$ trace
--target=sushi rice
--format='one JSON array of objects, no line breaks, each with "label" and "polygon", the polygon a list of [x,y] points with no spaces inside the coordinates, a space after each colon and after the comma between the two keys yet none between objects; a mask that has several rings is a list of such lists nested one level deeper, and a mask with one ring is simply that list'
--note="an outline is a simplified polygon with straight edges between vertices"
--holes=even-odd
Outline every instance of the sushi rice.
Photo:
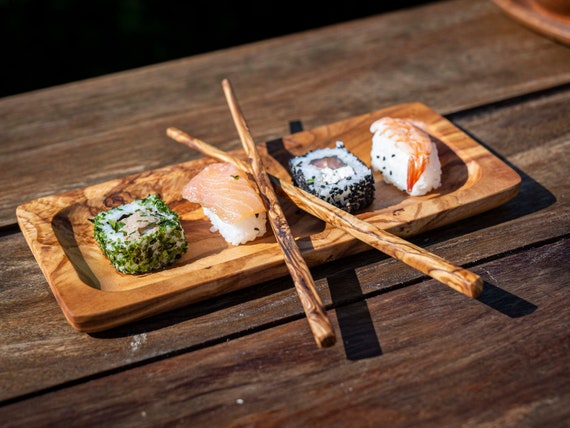
[{"label": "sushi rice", "polygon": [[210,221],[212,225],[210,229],[211,232],[219,232],[225,240],[235,246],[249,242],[263,236],[266,232],[266,212],[256,213],[234,223],[225,222],[210,209],[203,207],[203,211]]},{"label": "sushi rice", "polygon": [[91,220],[94,224],[94,236],[102,251],[117,271],[127,274],[140,274],[163,268],[173,263],[187,251],[188,246],[178,214],[170,209],[166,203],[155,193],[146,198],[136,200],[130,203],[124,204],[98,214]]}]

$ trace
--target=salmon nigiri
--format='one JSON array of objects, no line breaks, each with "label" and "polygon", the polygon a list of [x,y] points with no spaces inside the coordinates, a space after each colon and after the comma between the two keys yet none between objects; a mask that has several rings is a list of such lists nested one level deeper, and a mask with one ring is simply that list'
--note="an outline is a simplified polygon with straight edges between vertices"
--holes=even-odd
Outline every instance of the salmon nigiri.
[{"label": "salmon nigiri", "polygon": [[220,233],[226,241],[234,245],[243,244],[264,235],[266,231],[266,208],[261,198],[248,179],[246,174],[230,163],[215,163],[207,166],[187,183],[182,190],[182,197],[191,202],[200,204],[205,214],[213,225],[211,231]]}]

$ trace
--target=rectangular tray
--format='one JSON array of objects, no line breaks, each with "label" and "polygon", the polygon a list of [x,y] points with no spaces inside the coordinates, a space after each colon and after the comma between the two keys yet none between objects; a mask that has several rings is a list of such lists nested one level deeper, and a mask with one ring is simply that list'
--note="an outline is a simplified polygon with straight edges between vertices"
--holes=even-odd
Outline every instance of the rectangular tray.
[{"label": "rectangular tray", "polygon": [[[77,330],[87,332],[101,331],[288,274],[279,248],[269,228],[264,237],[240,246],[228,245],[219,234],[210,232],[210,224],[199,206],[184,200],[180,194],[183,185],[206,165],[215,161],[206,157],[27,202],[16,208],[20,227],[68,322]],[[283,180],[291,180],[286,167],[289,158],[315,149],[334,145],[338,139],[369,166],[371,141],[370,124],[384,115],[412,119],[429,133],[437,145],[442,167],[442,187],[422,197],[411,197],[383,182],[381,175],[375,174],[375,199],[371,206],[358,213],[359,217],[400,236],[409,236],[466,218],[501,205],[517,195],[521,178],[509,166],[433,110],[419,102],[395,106],[258,144],[267,171]],[[101,211],[145,196],[157,192],[180,216],[189,244],[189,251],[169,268],[152,273],[133,276],[118,273],[101,252],[93,237],[93,224],[88,220]],[[366,250],[370,248],[347,233],[330,226],[283,200],[282,205],[291,229],[308,264],[312,266]],[[242,150],[233,153],[243,156]]]}]

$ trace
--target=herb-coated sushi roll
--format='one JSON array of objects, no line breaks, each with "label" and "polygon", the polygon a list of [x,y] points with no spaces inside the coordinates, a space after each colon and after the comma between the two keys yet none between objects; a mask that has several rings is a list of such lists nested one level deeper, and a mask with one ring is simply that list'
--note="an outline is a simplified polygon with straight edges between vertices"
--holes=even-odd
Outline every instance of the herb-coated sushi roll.
[{"label": "herb-coated sushi roll", "polygon": [[370,131],[372,132],[371,165],[373,169],[381,172],[385,182],[389,183],[412,196],[421,196],[441,186],[441,167],[436,146],[428,134],[407,120],[398,118],[384,117],[371,124]]},{"label": "herb-coated sushi roll", "polygon": [[310,151],[303,155],[292,158],[289,163],[290,170],[294,183],[302,189],[339,208],[351,213],[355,212],[370,205],[374,198],[374,181],[371,169],[355,155],[347,149],[342,141],[336,141],[336,147],[319,149]]},{"label": "herb-coated sushi roll", "polygon": [[171,264],[187,251],[188,246],[178,214],[170,209],[168,205],[155,193],[146,198],[127,203],[99,213],[91,220],[94,224],[94,236],[102,251],[117,271],[127,274],[141,274],[166,267]]}]

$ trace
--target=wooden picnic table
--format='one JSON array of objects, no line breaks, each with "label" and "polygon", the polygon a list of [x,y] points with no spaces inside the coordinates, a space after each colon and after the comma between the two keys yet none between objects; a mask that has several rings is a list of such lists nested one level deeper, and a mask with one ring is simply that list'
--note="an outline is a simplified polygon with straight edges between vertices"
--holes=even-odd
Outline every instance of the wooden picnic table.
[{"label": "wooden picnic table", "polygon": [[[562,427],[570,424],[570,271],[569,267],[570,47],[525,25],[488,0],[442,1],[0,99],[0,408],[1,426],[359,426],[423,427],[432,426]],[[258,283],[98,332],[77,331],[68,322],[18,224],[17,207],[28,202],[203,158],[200,154],[170,140],[164,130],[175,126],[226,151],[242,149],[219,82],[231,79],[256,142],[274,141],[292,133],[292,125],[308,130],[400,104],[419,102],[431,108],[515,171],[521,180],[517,196],[493,208],[407,237],[411,242],[481,276],[485,285],[479,298],[469,298],[372,248],[311,266],[311,272],[338,339],[326,349],[316,346],[288,272]]]}]

